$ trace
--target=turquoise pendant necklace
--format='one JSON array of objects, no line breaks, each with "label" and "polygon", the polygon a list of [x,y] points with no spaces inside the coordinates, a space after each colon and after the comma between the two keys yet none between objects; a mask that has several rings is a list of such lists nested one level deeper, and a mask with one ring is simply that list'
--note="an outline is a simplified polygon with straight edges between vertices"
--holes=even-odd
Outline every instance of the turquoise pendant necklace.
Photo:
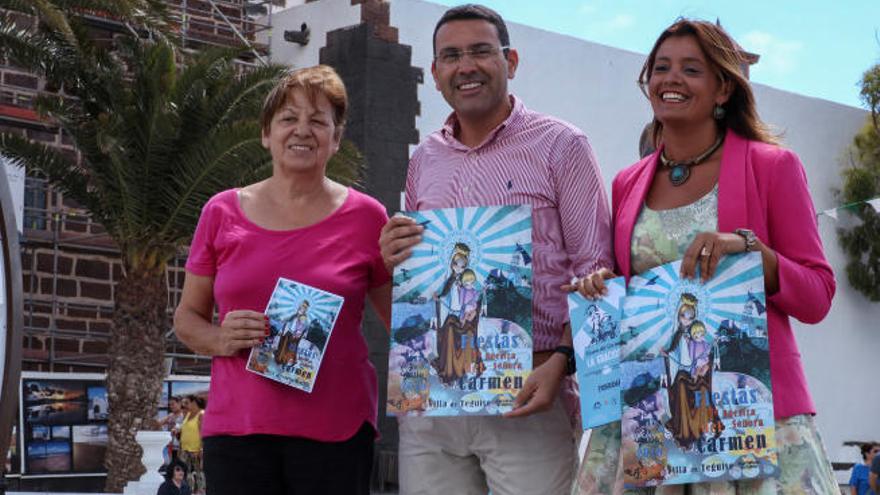
[{"label": "turquoise pendant necklace", "polygon": [[678,187],[685,183],[690,176],[690,168],[702,163],[718,150],[724,140],[724,135],[721,132],[711,147],[693,159],[678,162],[668,159],[665,155],[665,149],[659,156],[662,165],[669,169],[669,179],[673,186]]}]

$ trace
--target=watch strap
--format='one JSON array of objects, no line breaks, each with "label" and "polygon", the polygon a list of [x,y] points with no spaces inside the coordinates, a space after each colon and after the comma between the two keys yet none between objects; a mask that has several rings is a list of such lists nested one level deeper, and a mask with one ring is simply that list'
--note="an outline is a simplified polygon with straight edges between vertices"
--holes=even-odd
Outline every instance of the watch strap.
[{"label": "watch strap", "polygon": [[566,356],[566,375],[573,375],[576,371],[576,363],[574,353],[574,348],[570,346],[561,345],[553,348],[553,353],[560,353]]}]

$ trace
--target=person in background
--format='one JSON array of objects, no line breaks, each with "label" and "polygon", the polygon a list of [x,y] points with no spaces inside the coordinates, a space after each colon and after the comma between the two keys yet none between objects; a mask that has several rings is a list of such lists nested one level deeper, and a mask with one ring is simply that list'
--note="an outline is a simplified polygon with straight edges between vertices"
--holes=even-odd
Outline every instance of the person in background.
[{"label": "person in background", "polygon": [[165,457],[165,464],[169,464],[173,460],[177,458],[179,447],[179,432],[184,416],[182,409],[180,396],[171,396],[168,401],[169,413],[159,420],[160,426],[164,431],[169,431],[171,435],[171,440],[163,453]]},{"label": "person in background", "polygon": [[869,485],[871,489],[876,494],[880,494],[880,473],[880,452],[875,454],[871,464],[869,475]]},{"label": "person in background", "polygon": [[870,473],[872,464],[875,458],[880,451],[880,444],[872,443],[866,443],[859,446],[863,460],[863,464],[857,464],[853,467],[849,483],[851,495],[877,495],[870,485]]},{"label": "person in background", "polygon": [[205,485],[202,464],[203,453],[202,444],[202,421],[204,413],[203,409],[205,405],[204,399],[195,395],[188,395],[183,402],[186,407],[185,416],[181,425],[180,434],[180,460],[186,464],[189,473],[188,477],[189,485],[195,495],[205,491]]},{"label": "person in background", "polygon": [[166,479],[158,489],[157,495],[189,495],[192,493],[189,486],[186,481],[187,471],[185,464],[178,460],[173,460],[168,466],[165,475]]},{"label": "person in background", "polygon": [[[628,277],[681,258],[681,278],[695,279],[698,265],[703,283],[712,278],[722,256],[742,252],[760,253],[763,262],[771,374],[780,477],[755,480],[663,486],[630,491],[626,493],[741,495],[803,493],[831,494],[840,492],[813,417],[816,413],[789,318],[810,324],[820,322],[829,311],[836,287],[833,272],[825,257],[803,166],[795,153],[780,146],[758,115],[751,87],[742,72],[743,60],[739,47],[721,27],[706,21],[680,19],[661,33],[643,67],[639,80],[654,112],[653,139],[658,150],[616,175],[612,189],[613,246],[618,274]],[[610,495],[624,493],[624,463],[620,462],[621,423],[614,423],[593,429],[573,493]],[[585,297],[592,298],[608,293],[603,281],[615,275],[609,270],[599,270],[575,284]]]}]

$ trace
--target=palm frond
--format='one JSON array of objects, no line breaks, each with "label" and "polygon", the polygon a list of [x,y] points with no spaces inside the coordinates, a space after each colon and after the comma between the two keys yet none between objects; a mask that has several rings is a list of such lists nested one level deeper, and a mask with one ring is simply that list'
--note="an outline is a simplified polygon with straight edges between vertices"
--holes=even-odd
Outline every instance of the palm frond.
[{"label": "palm frond", "polygon": [[53,186],[61,191],[67,196],[82,204],[99,217],[103,217],[104,213],[89,191],[88,177],[84,170],[56,149],[48,146],[36,143],[16,134],[6,133],[0,133],[0,152],[10,160],[15,165],[24,167],[28,170],[37,170],[42,173]]},{"label": "palm frond", "polygon": [[36,33],[24,27],[19,26],[13,22],[8,14],[4,14],[0,19],[0,52],[7,56],[14,65],[39,74],[50,74],[55,72],[55,67],[63,61],[62,48],[56,43],[42,34]]},{"label": "palm frond", "polygon": [[355,144],[349,140],[343,139],[337,152],[328,162],[326,172],[327,177],[344,185],[359,187],[363,186],[361,182],[366,170],[366,165],[363,156]]},{"label": "palm frond", "polygon": [[61,34],[69,43],[74,44],[77,42],[67,17],[62,9],[52,2],[48,0],[0,0],[0,8],[10,11],[15,11],[35,16],[51,30]]},{"label": "palm frond", "polygon": [[161,203],[168,209],[163,212],[164,221],[157,235],[163,238],[185,238],[190,235],[197,221],[202,205],[214,194],[222,190],[242,184],[242,180],[250,171],[258,168],[270,161],[267,151],[261,145],[259,134],[259,124],[253,120],[239,122],[222,128],[190,149],[186,155],[179,158],[177,173],[168,179],[170,183],[163,189],[164,197]]},{"label": "palm frond", "polygon": [[278,65],[271,65],[256,68],[233,80],[213,99],[208,118],[222,125],[250,116],[259,115],[265,96],[283,75],[287,71],[286,67]]},{"label": "palm frond", "polygon": [[169,24],[173,19],[165,2],[161,0],[44,0],[55,4],[59,10],[64,11],[74,23],[79,16],[86,15],[97,15],[118,20],[130,25],[146,29],[155,34],[168,34]]}]

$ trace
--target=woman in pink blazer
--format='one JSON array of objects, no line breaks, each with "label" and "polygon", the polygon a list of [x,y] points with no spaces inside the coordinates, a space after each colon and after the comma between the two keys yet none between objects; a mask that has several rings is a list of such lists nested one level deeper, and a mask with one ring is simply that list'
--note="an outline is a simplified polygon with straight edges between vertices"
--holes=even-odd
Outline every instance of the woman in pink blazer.
[{"label": "woman in pink blazer", "polygon": [[[753,94],[740,69],[744,64],[739,47],[721,28],[710,22],[681,19],[665,30],[656,42],[642,70],[639,80],[654,110],[653,137],[657,151],[619,173],[613,183],[614,252],[618,273],[629,276],[680,258],[682,276],[694,277],[698,264],[704,281],[712,277],[721,255],[754,250],[761,253],[765,269],[771,376],[780,470],[780,479],[677,485],[631,491],[626,493],[711,494],[838,493],[831,467],[813,420],[815,409],[806,382],[799,353],[789,321],[790,315],[805,323],[817,323],[827,314],[836,288],[833,273],[824,256],[803,167],[795,153],[778,146],[756,112]],[[621,426],[620,422],[594,429],[573,493],[606,495],[624,493],[622,465],[619,461]],[[614,276],[610,270],[602,270],[581,279],[575,288],[589,298],[605,293],[604,279]]]}]

